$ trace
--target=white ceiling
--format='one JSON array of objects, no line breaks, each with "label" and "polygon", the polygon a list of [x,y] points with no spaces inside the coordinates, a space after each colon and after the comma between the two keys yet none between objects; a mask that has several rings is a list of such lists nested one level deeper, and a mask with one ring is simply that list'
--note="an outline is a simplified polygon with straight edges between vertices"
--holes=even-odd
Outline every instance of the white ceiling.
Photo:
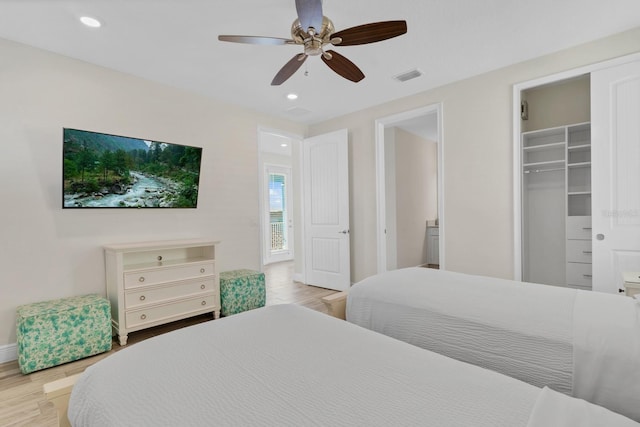
[{"label": "white ceiling", "polygon": [[[406,96],[451,82],[640,26],[640,1],[634,0],[327,0],[323,2],[324,14],[333,20],[337,30],[375,21],[406,19],[409,32],[404,36],[374,44],[336,48],[360,67],[367,77],[357,85],[336,75],[317,57],[311,57],[292,78],[279,87],[270,86],[271,79],[287,61],[303,49],[299,46],[258,46],[218,42],[218,34],[260,35],[288,38],[290,25],[296,17],[294,0],[1,0],[0,5],[0,37],[17,41],[110,68],[302,123],[313,123]],[[392,77],[414,68],[424,71],[423,77],[404,83],[395,82]],[[90,29],[79,23],[78,17],[88,14],[102,21],[102,29]],[[300,96],[295,102],[285,99],[288,92],[295,92]]]}]

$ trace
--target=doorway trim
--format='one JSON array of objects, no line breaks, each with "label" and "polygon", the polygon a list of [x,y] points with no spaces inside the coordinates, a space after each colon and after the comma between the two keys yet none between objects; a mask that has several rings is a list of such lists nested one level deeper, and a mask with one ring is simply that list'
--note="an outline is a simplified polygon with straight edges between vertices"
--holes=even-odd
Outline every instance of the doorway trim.
[{"label": "doorway trim", "polygon": [[376,156],[376,183],[377,205],[377,272],[382,273],[387,271],[386,217],[385,166],[385,136],[384,138],[385,128],[410,119],[431,114],[436,114],[437,132],[437,180],[438,198],[439,242],[440,269],[445,269],[445,237],[444,194],[444,170],[443,103],[436,103],[416,109],[376,119],[375,124]]},{"label": "doorway trim", "polygon": [[513,127],[513,192],[514,244],[513,248],[514,258],[514,280],[522,281],[522,205],[521,201],[522,193],[522,183],[521,166],[522,162],[520,145],[521,131],[521,120],[520,112],[522,91],[536,87],[592,73],[592,72],[634,61],[640,60],[640,52],[587,65],[535,79],[514,84],[513,89]]}]

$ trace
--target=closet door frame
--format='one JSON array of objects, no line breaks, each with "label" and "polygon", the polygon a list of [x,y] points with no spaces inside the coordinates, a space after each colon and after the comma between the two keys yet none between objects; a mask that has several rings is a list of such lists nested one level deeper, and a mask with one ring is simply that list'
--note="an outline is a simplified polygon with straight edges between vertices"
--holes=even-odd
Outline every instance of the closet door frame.
[{"label": "closet door frame", "polygon": [[522,212],[522,189],[521,120],[520,112],[521,104],[521,95],[523,91],[536,87],[549,84],[584,75],[603,69],[631,62],[640,60],[640,53],[636,53],[617,58],[584,66],[536,79],[514,84],[513,89],[513,127],[513,194],[514,242],[513,246],[514,258],[514,280],[522,281],[522,223],[523,219]]}]

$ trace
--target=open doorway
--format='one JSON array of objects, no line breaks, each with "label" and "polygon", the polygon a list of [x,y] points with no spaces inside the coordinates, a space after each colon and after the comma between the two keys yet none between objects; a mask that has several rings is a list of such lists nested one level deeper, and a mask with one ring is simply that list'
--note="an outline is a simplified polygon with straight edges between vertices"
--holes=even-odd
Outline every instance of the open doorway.
[{"label": "open doorway", "polygon": [[295,199],[293,173],[294,163],[292,154],[297,138],[280,134],[273,131],[259,130],[259,172],[260,206],[262,254],[263,265],[279,262],[293,260],[295,256],[295,230],[294,223]]},{"label": "open doorway", "polygon": [[442,176],[443,176],[442,148],[441,103],[376,120],[376,134],[378,214],[378,272],[408,267],[425,266],[440,268],[444,267],[443,210]]}]

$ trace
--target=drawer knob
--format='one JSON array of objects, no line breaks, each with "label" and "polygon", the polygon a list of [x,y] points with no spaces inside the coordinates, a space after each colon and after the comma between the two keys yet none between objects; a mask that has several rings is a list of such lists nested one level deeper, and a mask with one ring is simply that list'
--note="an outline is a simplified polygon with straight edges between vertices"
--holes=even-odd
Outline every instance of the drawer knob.
[{"label": "drawer knob", "polygon": [[205,273],[205,269],[203,268],[201,268],[200,271],[200,273]]},{"label": "drawer knob", "polygon": [[600,241],[604,240],[605,236],[602,234],[597,234],[596,237],[596,239]]},{"label": "drawer knob", "polygon": [[592,254],[592,251],[583,251],[583,254],[590,255]]},{"label": "drawer knob", "polygon": [[139,279],[139,282],[144,282],[145,280],[145,279],[142,275]]},{"label": "drawer knob", "polygon": [[158,261],[162,261],[163,259],[164,258],[160,255],[156,257],[158,258],[157,259]]},{"label": "drawer knob", "polygon": [[202,306],[206,305],[206,301],[203,300],[201,303],[201,305],[204,305]]},{"label": "drawer knob", "polygon": [[204,290],[206,287],[203,283],[201,286],[201,290],[202,288]]},{"label": "drawer knob", "polygon": [[147,314],[142,314],[140,317],[140,319],[145,320],[147,316],[145,315]]},{"label": "drawer knob", "polygon": [[588,278],[592,278],[592,275],[590,274],[584,274],[583,277]]},{"label": "drawer knob", "polygon": [[142,295],[139,297],[140,301],[143,301],[147,298],[143,295]]}]

